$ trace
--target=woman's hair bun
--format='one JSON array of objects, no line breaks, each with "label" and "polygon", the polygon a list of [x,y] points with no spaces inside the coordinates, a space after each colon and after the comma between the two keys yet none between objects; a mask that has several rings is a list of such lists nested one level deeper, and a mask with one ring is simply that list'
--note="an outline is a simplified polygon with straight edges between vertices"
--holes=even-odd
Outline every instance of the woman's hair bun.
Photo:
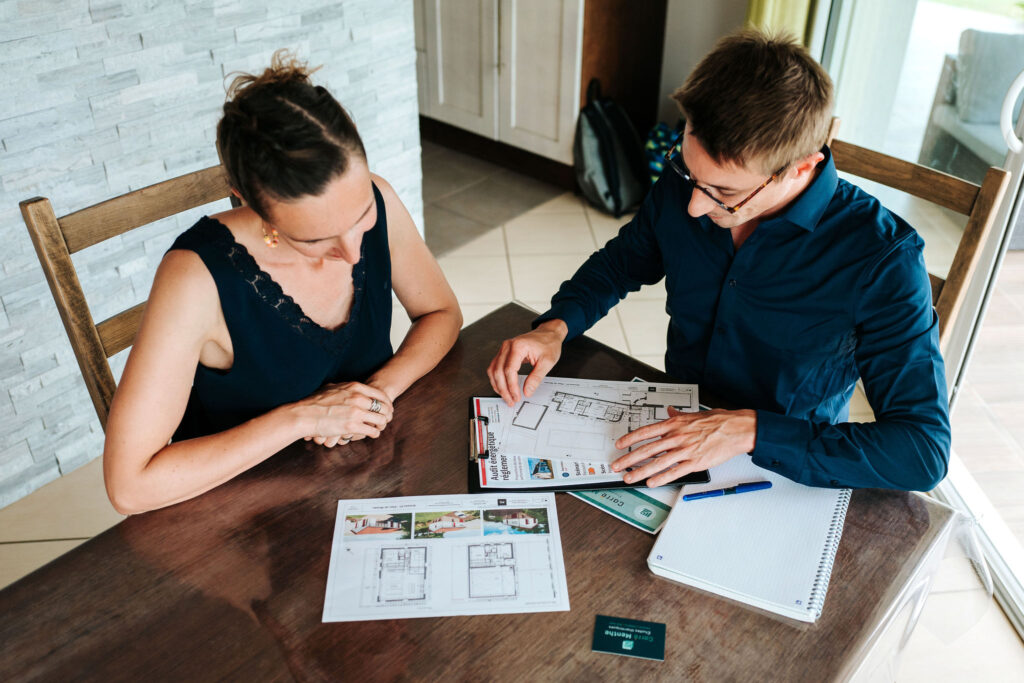
[{"label": "woman's hair bun", "polygon": [[274,52],[271,59],[271,65],[260,74],[250,74],[238,72],[227,87],[227,99],[232,100],[249,88],[267,85],[306,84],[311,84],[310,76],[322,67],[316,67],[310,68],[307,62],[303,61],[285,47]]},{"label": "woman's hair bun", "polygon": [[365,149],[352,120],[340,103],[323,87],[313,85],[310,77],[315,71],[289,51],[282,49],[273,54],[270,67],[259,74],[229,74],[233,79],[227,89],[228,96],[217,130],[218,152],[232,186],[259,215],[267,219],[269,200],[285,201],[304,196],[318,196],[332,179],[345,172],[353,156],[366,160]]}]

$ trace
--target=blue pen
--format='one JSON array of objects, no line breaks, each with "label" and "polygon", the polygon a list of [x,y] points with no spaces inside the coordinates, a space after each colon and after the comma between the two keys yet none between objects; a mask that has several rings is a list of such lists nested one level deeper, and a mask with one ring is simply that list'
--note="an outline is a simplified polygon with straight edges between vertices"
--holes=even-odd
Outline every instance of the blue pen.
[{"label": "blue pen", "polygon": [[698,500],[704,498],[716,497],[766,489],[771,488],[772,484],[770,481],[761,481],[757,482],[743,483],[734,486],[715,490],[711,490],[690,494],[685,494],[682,500],[687,501]]}]

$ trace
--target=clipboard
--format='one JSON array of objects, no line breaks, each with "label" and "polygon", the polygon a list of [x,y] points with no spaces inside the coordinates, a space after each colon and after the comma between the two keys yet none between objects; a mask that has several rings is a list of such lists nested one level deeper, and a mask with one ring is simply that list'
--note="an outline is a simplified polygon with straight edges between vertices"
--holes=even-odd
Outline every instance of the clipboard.
[{"label": "clipboard", "polygon": [[[476,396],[469,399],[469,439],[469,453],[467,475],[468,493],[507,492],[563,492],[572,491],[629,488],[646,488],[646,480],[630,483],[621,480],[571,484],[560,482],[557,478],[553,478],[550,483],[526,487],[501,487],[485,486],[482,477],[486,477],[486,467],[491,458],[489,422],[487,416],[478,414]],[[707,469],[689,474],[671,483],[676,484],[707,483],[711,480]]]}]

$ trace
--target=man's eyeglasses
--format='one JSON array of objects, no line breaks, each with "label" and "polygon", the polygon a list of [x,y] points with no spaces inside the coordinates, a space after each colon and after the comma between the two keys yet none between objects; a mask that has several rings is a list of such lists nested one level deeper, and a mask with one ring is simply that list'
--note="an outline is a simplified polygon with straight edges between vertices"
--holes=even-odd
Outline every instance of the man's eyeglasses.
[{"label": "man's eyeglasses", "polygon": [[[678,135],[664,157],[664,161],[678,174],[695,189],[699,190],[709,198],[718,206],[729,213],[734,214],[738,211],[763,189],[778,177],[786,168],[788,164],[783,165],[758,187],[740,202],[732,206],[726,205],[712,194],[710,190],[699,184],[694,180],[682,159],[681,144],[684,133]],[[678,146],[679,150],[678,164],[672,157]]]}]

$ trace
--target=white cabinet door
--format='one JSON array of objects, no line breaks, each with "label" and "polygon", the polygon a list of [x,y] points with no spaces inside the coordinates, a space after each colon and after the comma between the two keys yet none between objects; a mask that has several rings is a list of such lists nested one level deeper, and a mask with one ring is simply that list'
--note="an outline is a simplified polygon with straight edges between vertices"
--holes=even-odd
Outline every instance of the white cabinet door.
[{"label": "white cabinet door", "polygon": [[425,36],[426,80],[425,115],[493,139],[497,137],[497,53],[498,31],[497,0],[425,0]]},{"label": "white cabinet door", "polygon": [[498,138],[503,142],[567,164],[572,164],[572,143],[579,104],[583,15],[583,0],[501,0],[501,49]]},{"label": "white cabinet door", "polygon": [[429,110],[429,104],[430,80],[428,70],[428,62],[426,48],[426,35],[427,31],[426,16],[426,0],[414,0],[414,18],[416,61],[418,92],[418,106],[420,114],[427,115]]}]

